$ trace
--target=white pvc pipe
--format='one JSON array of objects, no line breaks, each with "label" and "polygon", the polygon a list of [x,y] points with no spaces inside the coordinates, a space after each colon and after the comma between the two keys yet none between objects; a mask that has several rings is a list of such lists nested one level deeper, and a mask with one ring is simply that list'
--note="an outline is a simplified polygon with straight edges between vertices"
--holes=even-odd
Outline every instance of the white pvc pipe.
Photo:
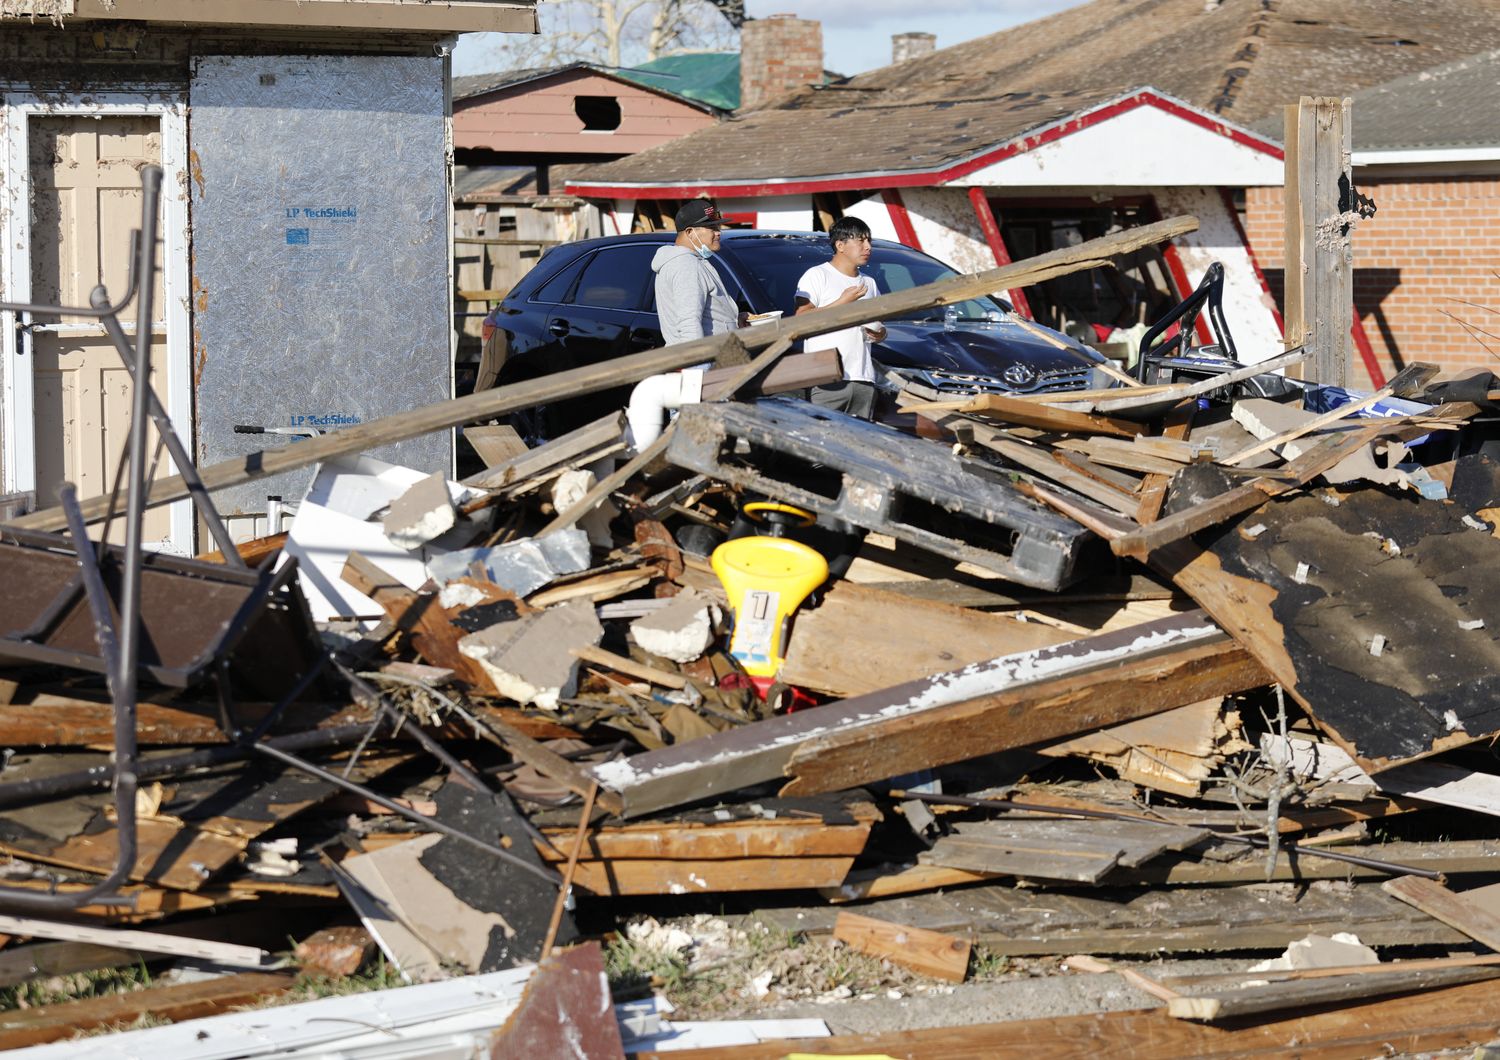
[{"label": "white pvc pipe", "polygon": [[703,369],[691,368],[682,371],[651,376],[638,383],[632,391],[627,408],[627,419],[631,446],[638,452],[656,440],[662,432],[667,422],[667,411],[701,401]]}]

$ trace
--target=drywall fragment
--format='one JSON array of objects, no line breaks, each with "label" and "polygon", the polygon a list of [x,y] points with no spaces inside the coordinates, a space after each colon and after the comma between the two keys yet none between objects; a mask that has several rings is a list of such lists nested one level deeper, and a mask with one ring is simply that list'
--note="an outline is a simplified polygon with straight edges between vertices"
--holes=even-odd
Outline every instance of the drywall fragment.
[{"label": "drywall fragment", "polygon": [[544,709],[556,709],[560,698],[572,695],[576,688],[579,660],[571,652],[577,648],[598,646],[604,632],[589,601],[577,600],[558,605],[540,613],[493,625],[463,638],[457,643],[461,653],[478,661],[500,694],[524,705],[533,704]]},{"label": "drywall fragment", "polygon": [[670,601],[667,606],[635,620],[630,626],[632,639],[646,651],[678,663],[687,663],[699,658],[713,642],[715,625],[720,615],[715,603],[707,597],[692,590],[686,590]]},{"label": "drywall fragment", "polygon": [[392,544],[409,551],[417,549],[445,533],[457,523],[457,512],[444,477],[441,473],[434,473],[420,480],[391,502],[383,521],[384,534]]},{"label": "drywall fragment", "polygon": [[1375,951],[1361,943],[1356,935],[1339,931],[1330,937],[1312,934],[1291,943],[1280,957],[1261,962],[1250,967],[1247,971],[1281,971],[1380,964],[1380,960]]}]

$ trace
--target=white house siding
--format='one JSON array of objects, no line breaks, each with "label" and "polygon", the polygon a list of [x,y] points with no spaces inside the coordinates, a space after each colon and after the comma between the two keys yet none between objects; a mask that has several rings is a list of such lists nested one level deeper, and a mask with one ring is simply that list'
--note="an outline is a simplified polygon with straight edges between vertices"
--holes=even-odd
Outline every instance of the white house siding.
[{"label": "white house siding", "polygon": [[996,262],[977,220],[966,190],[955,188],[903,188],[902,195],[912,225],[923,251],[951,265],[960,272],[969,273],[994,268]]},{"label": "white house siding", "polygon": [[1191,284],[1197,284],[1212,261],[1221,261],[1225,270],[1223,310],[1243,362],[1254,363],[1279,355],[1284,349],[1281,330],[1275,321],[1273,300],[1260,281],[1235,220],[1218,188],[1160,188],[1155,191],[1156,202],[1164,218],[1188,213],[1199,218],[1200,229],[1174,240]]}]

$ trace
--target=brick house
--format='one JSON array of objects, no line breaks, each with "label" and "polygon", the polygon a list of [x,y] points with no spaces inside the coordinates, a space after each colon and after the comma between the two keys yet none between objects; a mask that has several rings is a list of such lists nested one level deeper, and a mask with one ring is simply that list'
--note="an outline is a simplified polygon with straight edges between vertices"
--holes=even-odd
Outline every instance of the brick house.
[{"label": "brick house", "polygon": [[[130,230],[140,225],[140,171],[149,164],[164,169],[159,274],[155,300],[153,381],[178,432],[205,464],[261,449],[265,437],[235,433],[235,425],[331,427],[368,420],[452,395],[450,48],[461,31],[536,32],[535,0],[8,0],[0,7],[0,300],[80,306],[100,281],[117,297],[125,293]],[[0,313],[0,463],[4,492],[50,507],[64,478],[86,497],[108,493],[129,416],[127,375],[103,329],[87,319]],[[269,496],[300,497],[310,471],[225,490],[215,499],[240,537],[261,532]],[[157,548],[192,553],[197,541],[191,507],[186,501],[150,511],[146,538]],[[429,471],[451,467],[451,440],[439,434],[389,447],[386,457]]]},{"label": "brick house", "polygon": [[[1193,286],[1211,261],[1223,260],[1229,277],[1225,308],[1244,357],[1261,360],[1282,348],[1279,315],[1242,230],[1244,207],[1282,184],[1281,107],[1303,95],[1346,95],[1500,45],[1500,0],[1455,4],[1424,0],[1379,4],[1340,0],[1094,0],[1050,17],[843,80],[817,85],[821,59],[807,55],[803,69],[777,68],[790,89],[726,123],[614,163],[590,169],[569,182],[568,191],[598,200],[624,230],[659,224],[685,196],[712,194],[727,214],[765,228],[821,231],[838,213],[861,215],[879,235],[916,245],[964,270],[983,268],[1172,213],[1194,212],[1203,227],[1162,251],[1096,274],[1012,293],[1013,300],[1039,319],[1083,334],[1149,316]],[[748,57],[758,33],[811,34],[815,24],[789,18],[748,21],[741,34]]]},{"label": "brick house", "polygon": [[[1500,369],[1500,315],[1500,126],[1493,111],[1500,96],[1500,51],[1490,51],[1389,82],[1354,95],[1352,105],[1355,184],[1378,204],[1376,216],[1358,225],[1355,237],[1355,307],[1374,355],[1387,375],[1416,360],[1438,363],[1448,370]],[[1283,244],[1281,188],[1265,186],[1247,191],[1246,228],[1274,294],[1280,299]]]}]

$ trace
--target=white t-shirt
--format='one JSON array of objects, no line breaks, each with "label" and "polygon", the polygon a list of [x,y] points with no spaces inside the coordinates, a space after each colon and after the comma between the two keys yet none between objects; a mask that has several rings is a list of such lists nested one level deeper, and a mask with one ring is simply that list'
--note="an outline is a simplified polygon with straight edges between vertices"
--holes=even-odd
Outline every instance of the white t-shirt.
[{"label": "white t-shirt", "polygon": [[[844,379],[873,382],[875,378],[872,361],[870,340],[862,325],[810,337],[804,341],[804,350],[808,352],[833,348],[839,349]],[[847,289],[861,285],[867,290],[864,298],[875,298],[880,293],[873,278],[862,274],[848,277],[828,262],[807,270],[798,282],[796,296],[820,308],[831,304]]]}]

